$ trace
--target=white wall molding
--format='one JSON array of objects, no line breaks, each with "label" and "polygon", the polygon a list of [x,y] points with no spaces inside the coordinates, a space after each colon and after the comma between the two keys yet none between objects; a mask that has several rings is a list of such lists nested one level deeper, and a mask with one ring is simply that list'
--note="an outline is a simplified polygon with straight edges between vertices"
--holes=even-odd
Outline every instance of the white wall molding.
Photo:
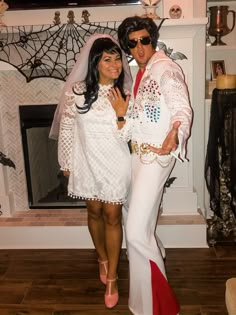
[{"label": "white wall molding", "polygon": [[[51,249],[49,248],[58,249],[63,248],[67,249],[78,248],[94,248],[87,226],[71,226],[51,227],[47,226],[27,227],[23,226],[19,227],[0,227],[0,249]],[[180,224],[172,225],[159,225],[157,231],[159,237],[166,248],[204,248],[208,247],[206,243],[206,228],[204,224],[196,224],[192,225]],[[124,239],[122,247],[126,247]]]}]

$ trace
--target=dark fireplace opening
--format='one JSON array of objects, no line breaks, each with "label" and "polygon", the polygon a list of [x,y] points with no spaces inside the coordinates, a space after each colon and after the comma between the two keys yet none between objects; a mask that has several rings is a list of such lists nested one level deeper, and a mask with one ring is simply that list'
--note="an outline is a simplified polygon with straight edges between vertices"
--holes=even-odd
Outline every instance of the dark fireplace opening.
[{"label": "dark fireplace opening", "polygon": [[29,208],[33,209],[46,208],[44,209],[52,208],[56,209],[61,208],[81,208],[85,207],[85,202],[81,200],[71,198],[67,194],[67,189],[68,179],[64,177],[58,163],[57,154],[57,141],[49,139],[49,134],[56,106],[57,105],[21,105],[19,108],[20,121],[24,159],[27,187]]}]

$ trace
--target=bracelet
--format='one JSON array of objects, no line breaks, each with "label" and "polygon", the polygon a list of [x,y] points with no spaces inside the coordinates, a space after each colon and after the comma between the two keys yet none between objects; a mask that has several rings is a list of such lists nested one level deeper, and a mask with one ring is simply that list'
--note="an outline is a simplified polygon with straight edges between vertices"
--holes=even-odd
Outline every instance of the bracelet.
[{"label": "bracelet", "polygon": [[125,117],[123,116],[118,116],[117,119],[118,122],[122,122],[125,121]]}]

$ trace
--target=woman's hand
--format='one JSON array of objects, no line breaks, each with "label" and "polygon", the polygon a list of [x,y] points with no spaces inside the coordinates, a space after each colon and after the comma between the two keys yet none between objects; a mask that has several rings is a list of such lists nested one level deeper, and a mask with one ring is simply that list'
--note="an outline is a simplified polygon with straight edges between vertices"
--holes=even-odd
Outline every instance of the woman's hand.
[{"label": "woman's hand", "polygon": [[63,176],[68,177],[70,176],[70,171],[66,170],[66,172],[64,169],[63,174]]},{"label": "woman's hand", "polygon": [[130,96],[131,95],[127,95],[126,98],[126,100],[124,100],[119,89],[116,87],[117,88],[112,88],[108,97],[116,113],[117,118],[118,117],[122,117],[126,115],[127,110],[129,102]]}]

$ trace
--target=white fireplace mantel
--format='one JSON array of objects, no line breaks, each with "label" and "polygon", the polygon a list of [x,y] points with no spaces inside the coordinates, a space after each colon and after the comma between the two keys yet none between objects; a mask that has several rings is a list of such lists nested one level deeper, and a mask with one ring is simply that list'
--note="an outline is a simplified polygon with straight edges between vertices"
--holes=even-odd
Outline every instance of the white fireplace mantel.
[{"label": "white fireplace mantel", "polygon": [[[164,196],[162,216],[175,216],[180,217],[189,215],[199,217],[199,209],[204,213],[204,117],[205,91],[205,26],[207,22],[207,17],[197,17],[192,19],[166,20],[163,24],[160,31],[160,39],[170,48],[187,56],[187,59],[176,60],[183,69],[189,89],[190,100],[194,113],[194,118],[191,137],[188,144],[188,156],[189,162],[181,164],[177,161],[176,166],[171,176],[177,177],[172,186],[168,188]],[[63,83],[58,80],[48,79],[36,79],[29,83],[15,70],[10,66],[4,63],[0,63],[0,95],[1,120],[0,125],[0,143],[3,149],[7,149],[7,153],[16,164],[16,171],[9,169],[0,171],[0,183],[3,182],[2,189],[0,186],[0,204],[5,199],[5,216],[10,216],[17,210],[29,210],[27,206],[25,176],[19,127],[18,105],[56,103]],[[206,247],[206,225],[197,223],[193,228],[180,223],[175,225],[160,226],[163,241],[165,246],[188,247]],[[188,235],[191,230],[195,229],[193,239],[183,240],[184,230]],[[7,12],[4,21],[9,21],[16,17],[14,12]],[[143,7],[135,7],[136,11],[143,12]],[[177,239],[175,244],[172,239]],[[38,24],[37,18],[34,24]],[[21,14],[17,17],[21,18]]]}]

